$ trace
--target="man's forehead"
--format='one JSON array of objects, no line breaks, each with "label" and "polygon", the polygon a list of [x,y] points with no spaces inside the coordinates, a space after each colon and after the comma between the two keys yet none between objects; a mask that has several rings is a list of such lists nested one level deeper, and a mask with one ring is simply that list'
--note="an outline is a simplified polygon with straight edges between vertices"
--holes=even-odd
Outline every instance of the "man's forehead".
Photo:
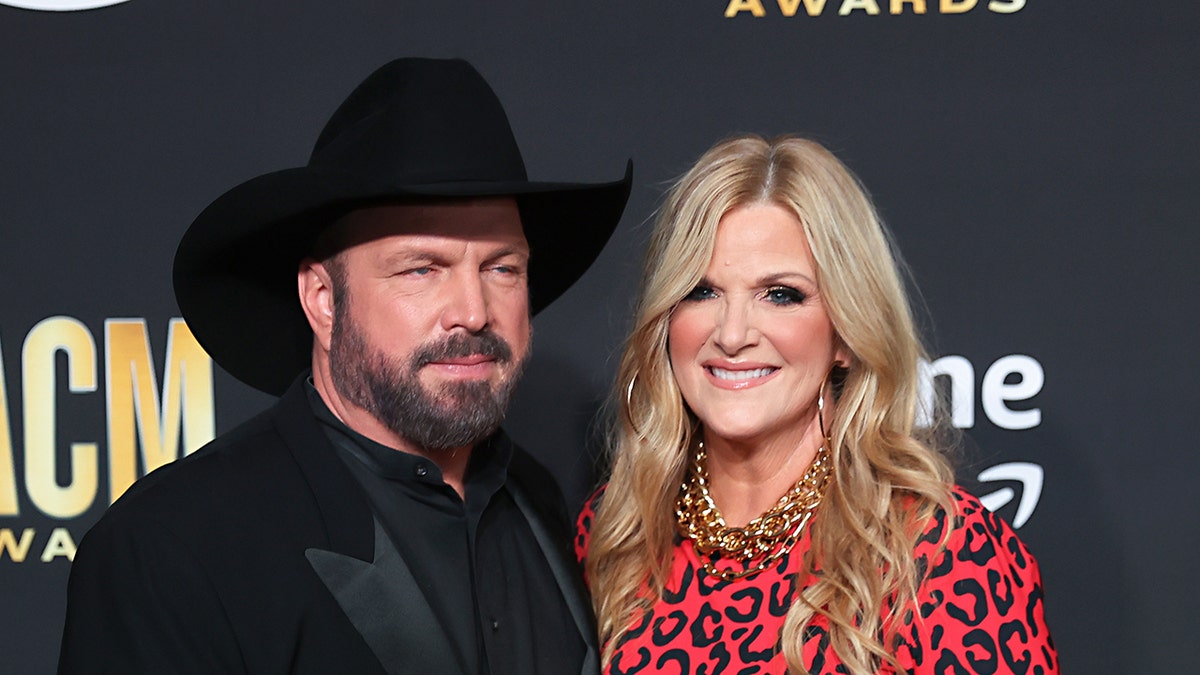
[{"label": "man's forehead", "polygon": [[375,205],[354,210],[338,219],[321,237],[325,244],[319,247],[332,252],[374,240],[388,238],[434,239],[439,238],[486,241],[527,248],[516,198],[509,196],[410,201]]}]

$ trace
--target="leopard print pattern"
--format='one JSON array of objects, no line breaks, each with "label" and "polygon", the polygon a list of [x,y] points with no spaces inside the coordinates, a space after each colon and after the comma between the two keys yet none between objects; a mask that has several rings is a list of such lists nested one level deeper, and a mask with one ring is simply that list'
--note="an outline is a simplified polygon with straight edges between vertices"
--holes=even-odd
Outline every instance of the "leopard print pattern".
[{"label": "leopard print pattern", "polygon": [[[962,489],[956,488],[953,528],[945,550],[938,547],[950,519],[940,511],[925,530],[914,551],[919,569],[929,572],[921,586],[917,606],[905,614],[892,651],[901,667],[911,675],[1052,675],[1058,673],[1058,657],[1044,618],[1043,590],[1036,561],[1007,523]],[[689,541],[677,540],[668,587],[650,611],[637,619],[619,643],[605,671],[608,675],[659,673],[686,675],[751,675],[787,672],[778,640],[794,592],[801,558],[810,545],[807,535],[777,565],[747,579],[727,582],[708,575]],[[850,674],[831,646],[827,621],[817,616],[804,632],[803,660],[812,675]],[[576,554],[585,560],[594,509],[602,490],[590,499],[577,519]],[[886,663],[880,673],[899,672]]]}]

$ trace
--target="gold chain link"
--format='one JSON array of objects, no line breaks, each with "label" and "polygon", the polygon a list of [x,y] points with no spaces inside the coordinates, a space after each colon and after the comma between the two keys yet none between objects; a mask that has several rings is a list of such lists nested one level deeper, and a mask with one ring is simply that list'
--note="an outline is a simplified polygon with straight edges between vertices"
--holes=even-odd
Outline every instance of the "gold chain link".
[{"label": "gold chain link", "polygon": [[829,453],[823,444],[812,464],[793,488],[783,495],[772,509],[740,528],[728,526],[711,497],[704,445],[700,441],[696,451],[692,468],[682,485],[680,495],[676,502],[676,514],[680,533],[691,540],[699,557],[704,558],[715,552],[719,556],[726,556],[747,564],[755,558],[763,557],[761,562],[744,570],[718,569],[712,561],[703,563],[708,574],[726,581],[745,578],[771,566],[794,546],[819,503],[831,472]]}]

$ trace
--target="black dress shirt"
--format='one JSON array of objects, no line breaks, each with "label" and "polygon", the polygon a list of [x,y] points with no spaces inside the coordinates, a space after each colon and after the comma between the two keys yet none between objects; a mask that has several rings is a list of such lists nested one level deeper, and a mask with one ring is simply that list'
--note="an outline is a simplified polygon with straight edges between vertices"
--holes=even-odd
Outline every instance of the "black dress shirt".
[{"label": "black dress shirt", "polygon": [[310,386],[307,393],[312,409],[346,465],[367,494],[371,506],[404,559],[451,640],[457,645],[465,671],[494,675],[538,674],[557,675],[576,671],[586,649],[528,523],[505,488],[508,464],[513,452],[511,441],[500,431],[474,448],[464,478],[465,500],[443,481],[439,467],[432,460],[381,445],[350,429],[328,410],[318,393]]}]

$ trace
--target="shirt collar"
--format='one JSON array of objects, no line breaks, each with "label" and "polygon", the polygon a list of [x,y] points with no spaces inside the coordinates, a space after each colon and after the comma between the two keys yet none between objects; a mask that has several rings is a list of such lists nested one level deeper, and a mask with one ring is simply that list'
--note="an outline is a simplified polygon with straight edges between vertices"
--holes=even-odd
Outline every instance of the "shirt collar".
[{"label": "shirt collar", "polygon": [[[353,430],[332,413],[314,387],[310,376],[307,382],[308,401],[316,418],[332,435],[331,439],[378,475],[391,480],[420,483],[437,486],[445,485],[440,467],[430,459],[381,444]],[[490,497],[506,480],[508,466],[513,453],[512,442],[502,430],[497,430],[492,435],[476,444],[472,451],[463,485],[468,495],[479,490]]]}]

